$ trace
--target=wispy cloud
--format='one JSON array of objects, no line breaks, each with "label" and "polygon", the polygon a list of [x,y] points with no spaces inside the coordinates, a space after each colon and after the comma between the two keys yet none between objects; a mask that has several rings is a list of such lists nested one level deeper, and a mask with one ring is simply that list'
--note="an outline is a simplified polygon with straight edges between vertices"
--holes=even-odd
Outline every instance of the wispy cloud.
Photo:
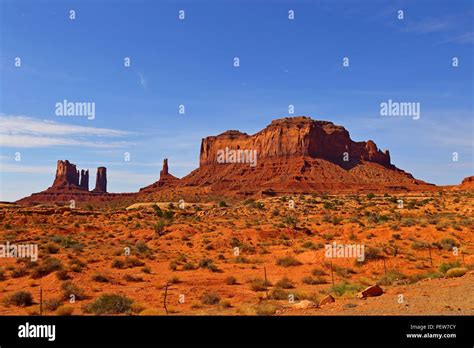
[{"label": "wispy cloud", "polygon": [[37,166],[25,165],[18,163],[19,164],[6,163],[0,162],[0,173],[29,174],[49,174],[54,173],[55,168],[54,165],[50,166]]},{"label": "wispy cloud", "polygon": [[460,35],[454,36],[445,40],[441,41],[438,43],[439,45],[448,43],[467,44],[473,44],[474,42],[474,32],[467,32],[465,33]]},{"label": "wispy cloud", "polygon": [[146,91],[147,89],[147,81],[142,73],[138,73],[140,86]]},{"label": "wispy cloud", "polygon": [[39,119],[26,116],[4,115],[0,113],[0,146],[9,147],[26,148],[60,146],[76,146],[100,148],[112,148],[124,146],[128,142],[120,141],[93,141],[90,137],[109,137],[113,138],[122,137],[133,134],[130,132],[105,128],[100,128],[74,125]]},{"label": "wispy cloud", "polygon": [[406,26],[403,31],[421,34],[433,33],[438,32],[445,32],[453,28],[453,22],[449,19],[427,18],[422,20],[414,22],[408,22]]}]

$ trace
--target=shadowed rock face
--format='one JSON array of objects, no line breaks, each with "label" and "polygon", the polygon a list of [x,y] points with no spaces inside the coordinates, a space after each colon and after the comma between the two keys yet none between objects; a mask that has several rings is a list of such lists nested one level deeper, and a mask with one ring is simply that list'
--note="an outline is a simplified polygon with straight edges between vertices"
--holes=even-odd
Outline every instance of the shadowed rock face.
[{"label": "shadowed rock face", "polygon": [[75,186],[79,187],[79,172],[74,164],[72,164],[67,160],[63,161],[58,159],[57,163],[57,167],[55,179],[51,188],[58,188],[71,186]]},{"label": "shadowed rock face", "polygon": [[89,191],[89,170],[81,170],[80,183],[80,187],[88,191]]},{"label": "shadowed rock face", "polygon": [[106,167],[98,167],[97,170],[96,181],[96,185],[94,190],[92,191],[96,192],[100,192],[105,193],[107,192],[107,184],[106,171]]},{"label": "shadowed rock face", "polygon": [[355,142],[351,139],[348,131],[344,128],[327,121],[317,121],[305,116],[277,119],[264,129],[256,134],[252,135],[233,130],[225,132],[217,136],[206,137],[201,142],[200,165],[218,164],[218,152],[228,148],[234,150],[255,150],[259,160],[278,158],[301,157],[320,158],[336,163],[348,162],[353,163],[362,160],[377,163],[387,167],[391,167],[389,151],[381,152],[372,140],[366,142]]}]

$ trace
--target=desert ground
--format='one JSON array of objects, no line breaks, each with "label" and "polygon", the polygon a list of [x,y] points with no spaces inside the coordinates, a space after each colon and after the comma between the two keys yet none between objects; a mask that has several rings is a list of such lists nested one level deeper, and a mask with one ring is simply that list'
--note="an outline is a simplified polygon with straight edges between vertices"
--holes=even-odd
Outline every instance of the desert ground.
[{"label": "desert ground", "polygon": [[[57,204],[45,204],[27,207],[10,204],[0,206],[0,243],[39,245],[39,256],[37,262],[24,258],[0,258],[0,315],[328,315],[474,315],[474,204],[472,192],[445,189],[438,192],[346,195],[295,195],[229,202],[224,199],[208,203],[150,202],[114,208],[90,205],[75,209]],[[326,257],[326,245],[333,244],[364,245],[365,257],[362,262],[353,257]],[[375,284],[384,290],[381,296],[359,298],[357,294]]]}]

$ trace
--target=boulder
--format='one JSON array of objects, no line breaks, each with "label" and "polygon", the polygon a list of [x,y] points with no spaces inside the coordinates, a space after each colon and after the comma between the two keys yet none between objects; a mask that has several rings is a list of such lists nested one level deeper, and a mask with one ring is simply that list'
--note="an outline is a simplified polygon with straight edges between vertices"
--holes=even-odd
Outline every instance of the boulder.
[{"label": "boulder", "polygon": [[383,294],[383,289],[377,285],[373,285],[368,287],[364,290],[360,292],[357,296],[357,297],[362,299],[365,298],[370,297],[374,297],[379,296]]},{"label": "boulder", "polygon": [[292,305],[294,306],[291,306],[295,309],[304,309],[313,308],[317,307],[316,303],[315,303],[312,301],[307,300],[303,300],[299,302]]},{"label": "boulder", "polygon": [[328,295],[321,299],[319,303],[319,306],[322,306],[329,303],[335,302],[335,301],[334,297],[329,294]]}]

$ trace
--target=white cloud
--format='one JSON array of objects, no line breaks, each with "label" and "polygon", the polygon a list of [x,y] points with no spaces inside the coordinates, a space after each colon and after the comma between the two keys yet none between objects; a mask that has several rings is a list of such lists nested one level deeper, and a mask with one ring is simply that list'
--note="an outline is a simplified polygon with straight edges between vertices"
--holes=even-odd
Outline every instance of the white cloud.
[{"label": "white cloud", "polygon": [[0,162],[0,171],[1,173],[30,174],[50,174],[55,172],[55,166],[31,166],[20,164],[14,164],[4,163]]},{"label": "white cloud", "polygon": [[104,142],[100,142],[88,140],[87,137],[121,137],[132,134],[130,132],[112,129],[73,125],[23,116],[7,115],[0,114],[0,146],[6,147],[25,148],[50,147],[53,146],[75,146],[101,148],[111,148],[120,147],[128,144],[124,141]]},{"label": "white cloud", "polygon": [[138,73],[139,78],[139,82],[142,88],[146,91],[147,87],[147,81],[143,75],[144,74]]}]

